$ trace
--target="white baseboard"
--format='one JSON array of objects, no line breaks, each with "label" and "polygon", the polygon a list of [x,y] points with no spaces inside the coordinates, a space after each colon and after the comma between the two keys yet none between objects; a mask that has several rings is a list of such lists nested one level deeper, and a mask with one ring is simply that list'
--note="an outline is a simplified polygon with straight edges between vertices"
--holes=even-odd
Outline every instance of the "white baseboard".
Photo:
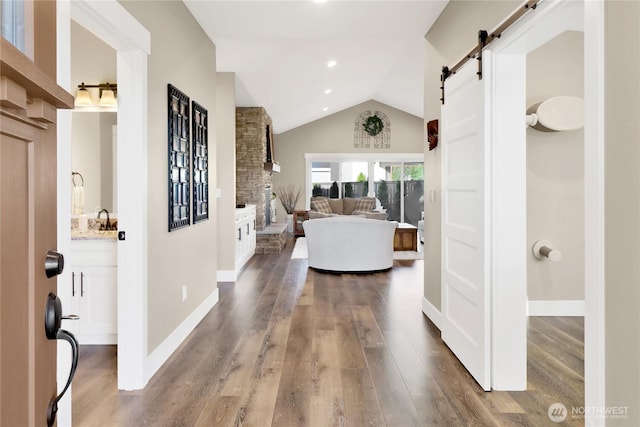
[{"label": "white baseboard", "polygon": [[528,316],[585,316],[585,300],[528,300]]},{"label": "white baseboard", "polygon": [[117,345],[117,333],[108,334],[106,333],[102,334],[98,334],[94,333],[88,334],[76,333],[75,336],[79,344],[84,345]]},{"label": "white baseboard", "polygon": [[206,315],[217,303],[219,299],[219,291],[217,288],[212,294],[203,301],[168,337],[147,357],[146,369],[146,381],[148,381],[166,361]]},{"label": "white baseboard", "polygon": [[217,282],[234,282],[237,280],[237,276],[236,271],[232,270],[218,270],[217,273]]},{"label": "white baseboard", "polygon": [[422,305],[422,310],[425,315],[431,320],[438,329],[442,330],[441,323],[442,319],[442,315],[440,311],[423,296]]}]

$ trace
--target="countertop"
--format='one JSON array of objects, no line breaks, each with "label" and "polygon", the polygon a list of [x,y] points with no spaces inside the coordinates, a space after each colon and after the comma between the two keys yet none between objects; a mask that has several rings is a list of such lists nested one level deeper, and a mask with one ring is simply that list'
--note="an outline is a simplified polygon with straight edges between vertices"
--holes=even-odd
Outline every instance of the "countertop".
[{"label": "countertop", "polygon": [[80,232],[72,229],[71,234],[71,240],[117,240],[118,230],[103,231],[95,230],[89,230],[85,232]]}]

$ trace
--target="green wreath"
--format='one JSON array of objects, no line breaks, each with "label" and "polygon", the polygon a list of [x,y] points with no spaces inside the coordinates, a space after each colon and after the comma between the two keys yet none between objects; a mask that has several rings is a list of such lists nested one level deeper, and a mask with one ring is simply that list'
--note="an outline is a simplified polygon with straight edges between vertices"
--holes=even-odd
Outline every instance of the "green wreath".
[{"label": "green wreath", "polygon": [[371,136],[375,136],[379,134],[383,130],[384,126],[382,120],[376,115],[368,117],[363,126],[364,131]]}]

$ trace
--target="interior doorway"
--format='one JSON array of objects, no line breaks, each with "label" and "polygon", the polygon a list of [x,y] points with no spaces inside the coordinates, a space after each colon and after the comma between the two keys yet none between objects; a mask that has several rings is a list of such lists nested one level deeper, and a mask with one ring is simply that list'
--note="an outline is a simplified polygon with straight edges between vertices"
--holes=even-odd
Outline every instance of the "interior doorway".
[{"label": "interior doorway", "polygon": [[485,113],[490,114],[491,156],[491,185],[487,186],[491,193],[491,252],[492,266],[491,289],[491,305],[492,389],[515,390],[526,388],[526,262],[524,256],[526,229],[526,213],[522,210],[526,204],[522,197],[526,192],[526,163],[524,123],[525,89],[525,55],[566,30],[584,31],[585,52],[584,65],[585,109],[584,147],[585,193],[584,213],[585,219],[585,384],[585,406],[604,407],[604,367],[600,349],[604,346],[603,292],[604,288],[604,238],[603,155],[600,148],[603,144],[603,68],[599,64],[603,64],[603,4],[599,2],[556,1],[539,3],[534,13],[530,13],[509,29],[508,38],[506,33],[483,52],[483,78],[490,82],[489,100]]},{"label": "interior doorway", "polygon": [[[602,2],[583,2],[560,1],[549,3],[540,3],[537,9],[512,30],[509,37],[499,41],[493,49],[494,61],[506,60],[511,56],[524,55],[566,30],[584,31],[584,84],[585,112],[584,143],[584,176],[585,198],[584,206],[585,268],[585,406],[604,407],[604,363],[600,354],[604,344],[603,294],[604,290],[604,225],[602,220],[604,212],[603,173],[604,158],[600,149],[603,145],[603,114],[604,97],[603,84],[604,78],[602,65],[604,61],[603,43],[604,37],[603,26],[604,8]],[[495,81],[504,86],[513,78],[506,66],[496,70]],[[499,117],[508,117],[513,106],[508,102],[496,102],[494,106]],[[499,302],[494,308],[494,320],[496,308],[508,312],[506,290],[502,289],[505,295],[494,295],[492,300]],[[501,135],[505,123],[499,121],[496,135]],[[508,94],[504,93],[501,100],[508,99]],[[499,237],[508,241],[508,235]],[[508,194],[503,193],[501,197],[508,198]],[[516,141],[510,140],[511,146]],[[524,144],[522,140],[516,145]],[[524,227],[520,233],[525,233]]]},{"label": "interior doorway", "polygon": [[[140,389],[146,384],[149,376],[146,369],[147,352],[146,301],[147,277],[147,234],[146,230],[147,208],[147,125],[147,56],[150,51],[150,34],[115,0],[97,2],[79,0],[72,2],[57,3],[57,47],[59,84],[74,93],[70,79],[71,73],[70,30],[72,19],[117,51],[118,114],[117,143],[123,149],[118,149],[116,154],[118,223],[120,230],[127,230],[126,240],[118,242],[117,258],[118,354],[118,388],[126,390]],[[67,189],[71,187],[71,113],[59,115],[58,136],[58,189]],[[64,191],[58,191],[58,244],[62,251],[70,252],[70,219],[71,193]],[[59,281],[60,297],[70,301],[72,295],[72,274],[68,272]],[[71,399],[65,399],[59,406],[59,425],[71,425]],[[58,360],[68,360],[67,351],[60,345],[58,351]],[[63,379],[68,368],[58,363],[58,377]],[[131,159],[137,159],[134,166]]]},{"label": "interior doorway", "polygon": [[[584,270],[585,213],[584,192],[584,129],[547,132],[529,126],[526,131],[527,181],[527,264],[528,322],[528,382],[535,387],[542,383],[561,391],[562,404],[569,409],[584,406]],[[571,96],[584,100],[584,32],[570,30],[563,32],[526,55],[526,98],[528,107],[554,98]],[[539,241],[545,241],[557,251],[553,256],[537,258],[532,249]],[[548,341],[542,345],[534,345],[535,338],[543,337],[555,330],[565,337],[561,343]],[[542,370],[536,360],[547,357],[556,360],[550,372],[548,367]],[[551,63],[557,72],[546,73]],[[564,381],[554,381],[560,377]]]}]

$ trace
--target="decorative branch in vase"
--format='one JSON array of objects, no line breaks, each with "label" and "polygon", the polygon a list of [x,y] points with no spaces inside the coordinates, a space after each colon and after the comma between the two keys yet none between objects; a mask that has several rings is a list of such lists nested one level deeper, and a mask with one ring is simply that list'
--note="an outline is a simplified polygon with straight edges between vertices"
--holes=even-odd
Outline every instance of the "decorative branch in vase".
[{"label": "decorative branch in vase", "polygon": [[277,196],[279,199],[287,214],[293,214],[296,206],[302,194],[302,190],[292,185],[284,187],[280,187],[276,189]]}]

